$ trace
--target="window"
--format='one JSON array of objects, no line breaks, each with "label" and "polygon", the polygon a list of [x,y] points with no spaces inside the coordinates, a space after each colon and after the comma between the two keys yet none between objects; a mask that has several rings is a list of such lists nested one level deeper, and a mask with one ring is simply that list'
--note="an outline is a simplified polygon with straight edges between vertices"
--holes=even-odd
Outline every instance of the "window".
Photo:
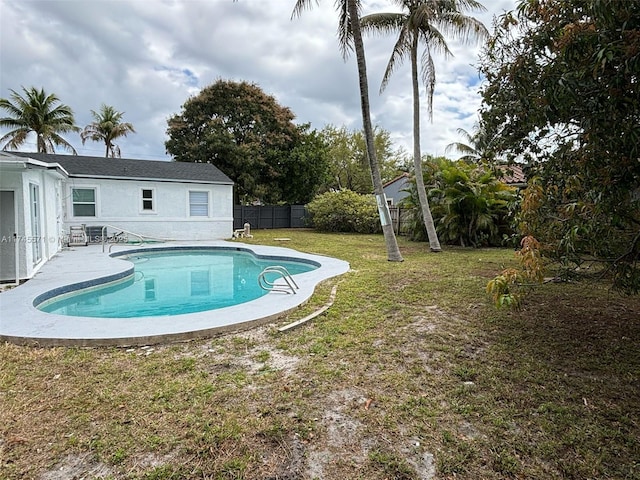
[{"label": "window", "polygon": [[73,188],[72,191],[73,217],[96,217],[96,193],[94,188]]},{"label": "window", "polygon": [[142,189],[141,193],[142,201],[142,211],[149,212],[154,212],[154,193],[153,189]]},{"label": "window", "polygon": [[40,223],[40,209],[39,186],[35,184],[30,184],[30,200],[31,220],[32,236],[31,241],[32,247],[33,263],[36,264],[41,260],[41,249],[40,244],[41,240]]},{"label": "window", "polygon": [[209,192],[203,191],[189,191],[189,216],[202,216],[207,217],[209,214]]}]

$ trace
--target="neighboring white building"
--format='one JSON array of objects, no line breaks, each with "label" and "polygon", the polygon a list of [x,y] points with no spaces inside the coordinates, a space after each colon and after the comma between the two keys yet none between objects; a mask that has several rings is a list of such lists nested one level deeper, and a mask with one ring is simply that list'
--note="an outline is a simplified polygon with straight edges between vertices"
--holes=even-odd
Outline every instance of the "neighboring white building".
[{"label": "neighboring white building", "polygon": [[97,241],[104,230],[109,235],[121,232],[132,241],[136,239],[130,232],[149,238],[172,240],[211,240],[231,237],[233,230],[233,182],[213,165],[204,163],[173,162],[14,152],[0,152],[0,281],[31,278],[39,268],[65,245],[71,227],[84,226],[90,241]]}]

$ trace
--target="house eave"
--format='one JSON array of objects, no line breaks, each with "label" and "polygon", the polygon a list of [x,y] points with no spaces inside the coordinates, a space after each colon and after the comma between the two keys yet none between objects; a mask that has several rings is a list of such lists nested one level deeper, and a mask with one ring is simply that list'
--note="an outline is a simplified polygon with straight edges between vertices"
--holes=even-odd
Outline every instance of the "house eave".
[{"label": "house eave", "polygon": [[109,180],[138,181],[151,182],[180,183],[203,184],[224,185],[234,185],[233,182],[210,181],[206,180],[190,179],[166,178],[141,177],[121,176],[107,176],[83,174],[72,174],[68,177],[73,178],[93,179],[100,180],[102,179]]},{"label": "house eave", "polygon": [[6,169],[8,166],[10,170],[21,171],[33,168],[38,168],[53,171],[60,178],[68,178],[69,176],[68,172],[58,163],[52,163],[44,162],[29,158],[24,158],[12,156],[9,154],[4,154],[2,159],[0,159],[0,169]]}]

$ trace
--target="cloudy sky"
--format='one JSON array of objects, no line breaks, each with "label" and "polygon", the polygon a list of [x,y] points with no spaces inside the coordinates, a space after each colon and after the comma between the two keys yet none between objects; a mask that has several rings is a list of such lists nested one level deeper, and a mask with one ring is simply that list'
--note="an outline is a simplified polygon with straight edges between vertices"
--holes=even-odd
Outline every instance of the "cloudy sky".
[{"label": "cloudy sky", "polygon": [[[322,0],[299,18],[290,20],[295,0],[94,0],[0,0],[0,97],[9,98],[10,91],[33,86],[55,94],[74,110],[77,124],[82,128],[92,121],[91,112],[105,103],[125,112],[124,120],[133,123],[137,133],[119,141],[123,157],[159,160],[168,160],[165,150],[167,119],[180,111],[182,104],[202,88],[220,79],[242,80],[256,84],[294,112],[297,124],[311,122],[312,128],[321,129],[328,124],[355,129],[361,128],[357,73],[354,55],[345,62],[340,54],[336,37],[337,16],[333,0]],[[425,109],[422,126],[422,151],[441,156],[447,144],[459,140],[455,132],[458,127],[472,130],[480,103],[478,92],[481,81],[476,70],[479,48],[448,41],[454,58],[436,57],[437,84],[434,99],[433,123],[428,122]],[[396,146],[411,151],[411,90],[408,63],[397,71],[383,94],[378,94],[379,84],[393,45],[393,38],[366,37],[365,43],[374,124],[390,132]],[[517,0],[484,0],[487,12],[475,15],[491,30],[493,16],[514,8]],[[89,142],[83,147],[79,135],[67,135],[80,155],[103,156],[103,144]],[[389,1],[383,0],[363,0],[363,14],[393,10]],[[36,151],[33,142],[23,150]]]}]

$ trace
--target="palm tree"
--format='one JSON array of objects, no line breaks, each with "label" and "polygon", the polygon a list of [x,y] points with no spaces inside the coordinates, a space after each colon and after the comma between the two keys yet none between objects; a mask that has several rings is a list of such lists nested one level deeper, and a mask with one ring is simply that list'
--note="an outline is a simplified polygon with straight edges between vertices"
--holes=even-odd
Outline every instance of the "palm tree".
[{"label": "palm tree", "polygon": [[421,59],[422,78],[427,88],[427,102],[430,118],[432,118],[432,102],[435,83],[435,66],[433,61],[432,52],[442,52],[447,56],[451,54],[445,39],[438,27],[466,42],[470,40],[488,37],[488,31],[480,21],[460,12],[473,10],[484,11],[484,7],[476,0],[392,0],[404,11],[397,13],[379,13],[366,16],[361,19],[363,30],[381,33],[397,33],[398,37],[383,77],[380,92],[385,89],[394,70],[408,55],[410,59],[413,97],[413,153],[415,174],[422,213],[429,240],[431,250],[436,252],[441,250],[423,181],[420,136],[420,112],[418,70],[418,51],[421,40],[425,47]]},{"label": "palm tree", "polygon": [[126,137],[128,133],[135,133],[133,125],[127,122],[121,122],[124,112],[117,112],[114,107],[102,104],[99,112],[91,110],[94,120],[91,124],[87,125],[81,133],[83,146],[88,138],[93,141],[104,141],[106,148],[105,157],[121,157],[120,147],[112,142],[119,137]]},{"label": "palm tree", "polygon": [[429,193],[439,200],[434,212],[439,221],[438,229],[446,242],[454,242],[464,246],[499,246],[503,239],[503,234],[509,233],[508,220],[509,205],[515,198],[515,189],[501,182],[491,168],[462,161],[440,161],[436,182],[438,186]]},{"label": "palm tree", "polygon": [[[353,47],[355,51],[359,76],[359,82],[361,102],[361,108],[368,159],[371,171],[372,181],[380,215],[381,223],[387,251],[388,260],[400,262],[404,260],[399,250],[384,193],[374,142],[374,135],[371,120],[365,55],[359,20],[360,0],[336,0],[336,6],[339,12],[339,21],[338,34],[342,55],[346,58],[349,50]],[[293,17],[299,16],[303,10],[309,8],[312,0],[297,0],[293,12]]]},{"label": "palm tree", "polygon": [[486,133],[485,129],[476,124],[472,134],[462,128],[457,128],[456,133],[462,137],[463,141],[448,144],[445,149],[445,153],[455,151],[463,155],[458,159],[469,163],[481,163],[486,162],[490,163],[494,160],[495,154],[490,147],[490,138]]},{"label": "palm tree", "polygon": [[47,95],[43,89],[38,90],[34,87],[27,89],[23,87],[24,96],[11,89],[10,99],[0,98],[0,110],[7,112],[8,116],[0,118],[0,128],[8,128],[13,129],[0,138],[0,143],[6,142],[2,150],[19,149],[27,140],[30,133],[36,133],[36,145],[38,153],[55,153],[55,147],[59,146],[77,155],[76,149],[59,134],[70,132],[76,132],[81,129],[76,126],[72,109],[68,106],[60,103],[59,98],[54,94]]}]

